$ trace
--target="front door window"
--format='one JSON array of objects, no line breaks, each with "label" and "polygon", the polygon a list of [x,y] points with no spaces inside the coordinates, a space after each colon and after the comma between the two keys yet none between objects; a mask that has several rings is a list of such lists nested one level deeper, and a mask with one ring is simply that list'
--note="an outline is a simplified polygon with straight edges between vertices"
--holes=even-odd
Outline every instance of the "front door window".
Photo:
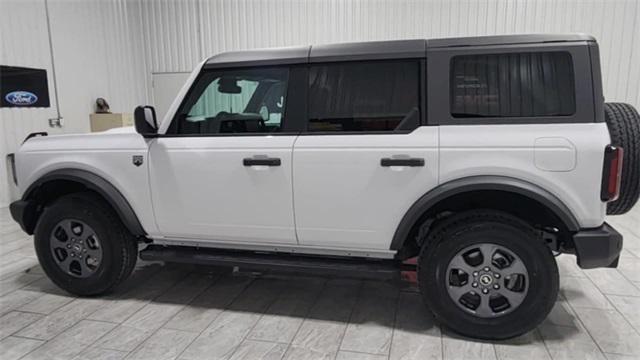
[{"label": "front door window", "polygon": [[168,132],[176,134],[209,134],[232,133],[268,133],[280,131],[283,123],[288,76],[288,70],[277,68],[265,68],[261,69],[213,71],[205,71],[196,82],[192,90],[178,112]]}]

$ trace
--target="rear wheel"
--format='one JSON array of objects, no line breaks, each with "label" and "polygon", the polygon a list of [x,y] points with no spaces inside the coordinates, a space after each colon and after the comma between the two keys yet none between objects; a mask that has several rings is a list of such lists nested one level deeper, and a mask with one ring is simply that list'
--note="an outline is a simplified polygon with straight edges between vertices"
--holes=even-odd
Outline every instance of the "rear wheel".
[{"label": "rear wheel", "polygon": [[135,265],[137,258],[137,243],[135,238],[128,232],[115,213],[102,199],[91,193],[74,193],[61,198],[46,208],[40,218],[34,234],[36,252],[43,270],[54,283],[66,291],[78,295],[95,295],[108,292],[129,276]]},{"label": "rear wheel", "polygon": [[418,282],[425,301],[436,317],[445,325],[457,332],[467,336],[489,339],[503,339],[517,336],[533,329],[548,315],[557,298],[559,279],[556,262],[550,251],[531,226],[508,214],[490,210],[477,210],[452,216],[434,229],[422,249],[418,264]]}]

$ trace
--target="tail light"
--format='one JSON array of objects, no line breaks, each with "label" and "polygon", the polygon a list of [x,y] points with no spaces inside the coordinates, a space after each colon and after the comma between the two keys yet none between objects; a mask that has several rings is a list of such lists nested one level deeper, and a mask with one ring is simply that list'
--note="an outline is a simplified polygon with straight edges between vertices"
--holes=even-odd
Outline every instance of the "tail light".
[{"label": "tail light", "polygon": [[601,192],[601,201],[614,201],[618,198],[620,189],[622,167],[623,165],[623,149],[619,147],[611,145],[609,145],[605,148]]}]

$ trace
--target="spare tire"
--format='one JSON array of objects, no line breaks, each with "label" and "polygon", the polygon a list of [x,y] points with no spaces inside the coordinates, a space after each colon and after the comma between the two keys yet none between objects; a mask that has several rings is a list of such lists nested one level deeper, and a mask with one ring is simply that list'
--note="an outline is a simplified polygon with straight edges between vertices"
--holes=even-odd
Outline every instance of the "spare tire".
[{"label": "spare tire", "polygon": [[623,148],[624,153],[623,160],[623,165],[621,177],[620,194],[617,200],[607,203],[607,214],[612,215],[618,215],[626,213],[634,206],[638,199],[640,194],[640,116],[634,107],[625,103],[604,103],[605,117],[611,139],[611,144]]}]

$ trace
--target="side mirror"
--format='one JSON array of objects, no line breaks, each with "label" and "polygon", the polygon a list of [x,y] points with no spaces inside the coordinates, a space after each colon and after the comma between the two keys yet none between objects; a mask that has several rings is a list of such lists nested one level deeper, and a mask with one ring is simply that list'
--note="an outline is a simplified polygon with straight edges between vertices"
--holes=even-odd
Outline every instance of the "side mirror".
[{"label": "side mirror", "polygon": [[135,127],[137,132],[144,136],[157,134],[158,126],[154,107],[150,106],[137,106],[134,112],[134,117]]}]

